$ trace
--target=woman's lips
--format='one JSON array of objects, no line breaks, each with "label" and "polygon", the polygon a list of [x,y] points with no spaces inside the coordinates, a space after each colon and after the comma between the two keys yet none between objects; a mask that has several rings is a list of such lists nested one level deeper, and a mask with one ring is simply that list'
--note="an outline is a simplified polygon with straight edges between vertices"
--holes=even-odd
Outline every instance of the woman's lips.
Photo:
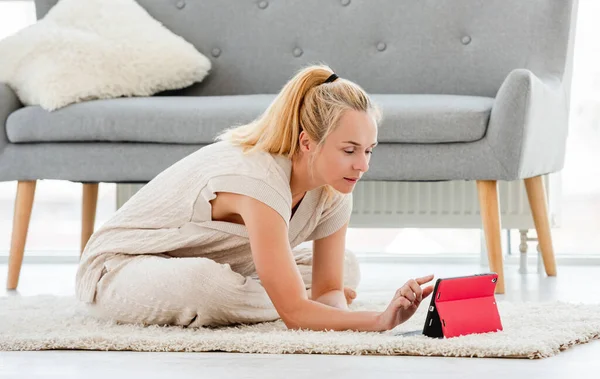
[{"label": "woman's lips", "polygon": [[345,177],[344,179],[350,183],[356,183],[358,179],[354,179],[348,178]]}]

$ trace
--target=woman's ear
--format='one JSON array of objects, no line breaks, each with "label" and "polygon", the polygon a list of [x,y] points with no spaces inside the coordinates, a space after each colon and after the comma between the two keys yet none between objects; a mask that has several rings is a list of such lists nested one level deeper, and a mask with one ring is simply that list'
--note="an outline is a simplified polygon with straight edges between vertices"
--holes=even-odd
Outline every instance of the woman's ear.
[{"label": "woman's ear", "polygon": [[302,131],[299,136],[300,150],[303,152],[311,152],[312,148],[311,140],[307,133],[304,131]]}]

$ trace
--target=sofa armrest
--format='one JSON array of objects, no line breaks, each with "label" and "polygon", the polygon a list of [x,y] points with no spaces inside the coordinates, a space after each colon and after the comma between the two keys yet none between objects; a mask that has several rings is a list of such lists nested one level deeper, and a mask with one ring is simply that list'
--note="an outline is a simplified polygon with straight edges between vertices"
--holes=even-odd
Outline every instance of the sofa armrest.
[{"label": "sofa armrest", "polygon": [[529,70],[523,69],[515,69],[509,73],[498,91],[491,113],[487,132],[485,137],[492,151],[507,171],[505,180],[521,179],[558,171],[564,167],[569,108],[567,98],[563,84],[557,77],[539,77]]},{"label": "sofa armrest", "polygon": [[6,131],[6,122],[9,115],[14,111],[22,107],[23,106],[14,92],[7,84],[0,82],[0,150],[0,154],[8,143],[8,139]]}]

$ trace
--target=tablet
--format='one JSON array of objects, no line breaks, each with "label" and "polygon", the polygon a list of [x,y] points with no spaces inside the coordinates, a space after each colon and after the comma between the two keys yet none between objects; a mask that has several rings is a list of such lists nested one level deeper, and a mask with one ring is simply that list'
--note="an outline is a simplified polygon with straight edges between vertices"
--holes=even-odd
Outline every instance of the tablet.
[{"label": "tablet", "polygon": [[423,330],[424,335],[436,338],[448,338],[463,335],[501,331],[502,326],[494,294],[498,277],[497,273],[483,273],[475,275],[437,279],[431,298]]}]

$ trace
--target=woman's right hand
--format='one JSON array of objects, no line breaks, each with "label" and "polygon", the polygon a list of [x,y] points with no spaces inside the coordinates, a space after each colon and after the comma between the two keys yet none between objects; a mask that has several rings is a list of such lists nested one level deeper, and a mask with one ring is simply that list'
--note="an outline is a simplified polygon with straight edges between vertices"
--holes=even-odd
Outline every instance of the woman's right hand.
[{"label": "woman's right hand", "polygon": [[382,331],[389,330],[406,321],[415,313],[423,299],[427,298],[433,291],[433,284],[421,289],[421,285],[428,283],[434,278],[434,274],[423,277],[409,280],[401,287],[397,290],[391,302],[385,311],[378,316],[378,320],[379,326]]}]

